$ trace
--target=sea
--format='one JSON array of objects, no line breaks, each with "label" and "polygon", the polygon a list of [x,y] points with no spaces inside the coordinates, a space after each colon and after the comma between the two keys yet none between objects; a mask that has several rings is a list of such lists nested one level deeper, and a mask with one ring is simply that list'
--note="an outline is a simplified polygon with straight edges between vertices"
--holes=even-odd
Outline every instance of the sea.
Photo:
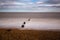
[{"label": "sea", "polygon": [[55,7],[43,6],[35,7],[31,7],[19,6],[3,6],[5,7],[0,7],[0,12],[60,12],[60,7]]}]

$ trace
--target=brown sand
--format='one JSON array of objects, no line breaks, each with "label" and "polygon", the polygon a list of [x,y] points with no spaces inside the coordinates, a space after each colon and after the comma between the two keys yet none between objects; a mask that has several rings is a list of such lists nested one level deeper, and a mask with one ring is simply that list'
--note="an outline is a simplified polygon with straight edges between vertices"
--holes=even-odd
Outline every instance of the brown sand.
[{"label": "brown sand", "polygon": [[60,31],[50,31],[38,30],[23,30],[13,29],[9,30],[11,29],[7,30],[9,29],[0,29],[0,40],[60,40]]}]

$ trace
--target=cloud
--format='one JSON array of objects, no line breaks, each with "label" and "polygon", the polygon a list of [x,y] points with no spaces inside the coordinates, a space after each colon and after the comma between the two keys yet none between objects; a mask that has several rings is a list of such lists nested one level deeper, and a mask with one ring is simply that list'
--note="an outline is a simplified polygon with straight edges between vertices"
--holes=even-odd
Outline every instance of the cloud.
[{"label": "cloud", "polygon": [[0,8],[30,8],[34,5],[31,5],[34,3],[30,2],[28,4],[26,3],[19,2],[13,1],[15,2],[10,1],[12,2],[1,2],[0,4]]},{"label": "cloud", "polygon": [[60,3],[60,0],[49,0],[45,2],[51,4],[56,4]]},{"label": "cloud", "polygon": [[[46,3],[42,0],[43,1],[40,0],[35,3],[33,2],[27,2],[29,3],[22,2],[12,1],[0,2],[0,8],[32,8],[37,7],[38,9],[38,6],[60,6],[60,3],[56,4],[50,4],[52,3],[48,4]],[[48,0],[44,0],[46,1]],[[27,1],[28,0],[26,0],[26,1]],[[6,5],[7,5],[7,6],[6,7]]]},{"label": "cloud", "polygon": [[35,2],[38,4],[43,4],[45,2]]},{"label": "cloud", "polygon": [[26,5],[26,4],[18,2],[1,2],[0,5]]},{"label": "cloud", "polygon": [[60,6],[60,4],[41,4],[36,6],[47,6],[52,7],[56,6],[56,7]]}]

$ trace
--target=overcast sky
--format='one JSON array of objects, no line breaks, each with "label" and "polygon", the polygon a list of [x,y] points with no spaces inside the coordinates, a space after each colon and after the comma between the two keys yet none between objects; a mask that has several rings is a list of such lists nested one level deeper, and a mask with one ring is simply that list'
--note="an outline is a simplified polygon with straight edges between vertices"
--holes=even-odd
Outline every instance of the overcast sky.
[{"label": "overcast sky", "polygon": [[22,7],[23,9],[27,9],[25,8],[30,9],[28,8],[32,9],[30,8],[36,9],[42,6],[46,6],[44,7],[48,6],[49,7],[56,6],[56,8],[60,8],[60,0],[0,0],[0,9],[4,9],[11,8],[9,9],[14,8],[18,8],[18,9]]}]

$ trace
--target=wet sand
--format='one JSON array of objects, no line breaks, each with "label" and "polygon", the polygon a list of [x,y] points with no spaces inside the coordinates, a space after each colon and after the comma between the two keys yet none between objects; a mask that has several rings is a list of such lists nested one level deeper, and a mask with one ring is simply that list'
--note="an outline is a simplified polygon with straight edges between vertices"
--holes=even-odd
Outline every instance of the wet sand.
[{"label": "wet sand", "polygon": [[[31,30],[29,29],[38,30],[54,30],[52,29],[56,30],[60,30],[60,12],[0,12],[0,28],[13,28],[24,29],[28,29]],[[23,22],[27,22],[26,23],[24,26],[24,28],[21,28],[21,27],[23,24]],[[30,18],[30,21],[27,20]]]}]

